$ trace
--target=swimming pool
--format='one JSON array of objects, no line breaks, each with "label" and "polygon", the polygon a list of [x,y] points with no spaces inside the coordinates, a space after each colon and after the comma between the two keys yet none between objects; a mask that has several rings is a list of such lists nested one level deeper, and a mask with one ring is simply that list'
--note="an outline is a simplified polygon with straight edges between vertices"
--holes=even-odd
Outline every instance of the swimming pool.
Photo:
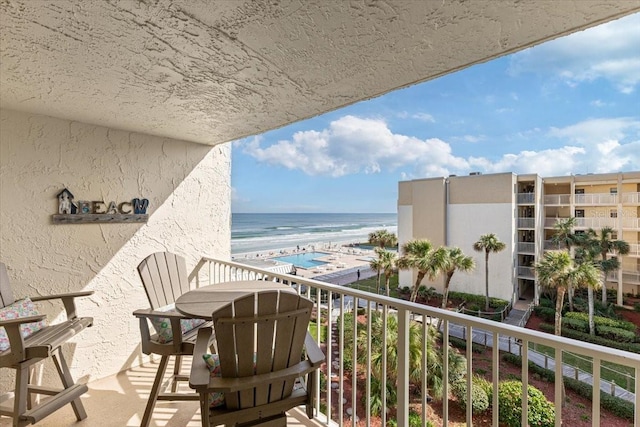
[{"label": "swimming pool", "polygon": [[290,263],[297,267],[306,268],[312,268],[319,265],[327,264],[327,262],[314,259],[319,257],[328,256],[329,254],[322,252],[304,252],[297,254],[272,258],[274,260]]}]

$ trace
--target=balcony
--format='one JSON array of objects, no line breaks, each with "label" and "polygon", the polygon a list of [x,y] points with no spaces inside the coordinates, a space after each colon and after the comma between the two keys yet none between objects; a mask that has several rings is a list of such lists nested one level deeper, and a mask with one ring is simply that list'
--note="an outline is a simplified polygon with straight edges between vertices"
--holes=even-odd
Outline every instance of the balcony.
[{"label": "balcony", "polygon": [[[626,270],[622,270],[622,279],[623,283],[630,284],[640,285],[640,271]],[[607,280],[617,282],[619,273],[617,271],[613,271],[607,276]]]},{"label": "balcony", "polygon": [[533,242],[518,242],[517,246],[519,254],[520,253],[535,254],[535,243]]},{"label": "balcony", "polygon": [[626,193],[622,193],[621,199],[622,203],[622,204],[629,205],[636,205],[640,204],[640,192],[628,192]]},{"label": "balcony", "polygon": [[557,222],[568,219],[568,217],[546,217],[544,221],[544,227],[547,228],[553,228]]},{"label": "balcony", "polygon": [[622,220],[622,227],[623,229],[627,229],[640,230],[640,218],[633,218],[623,217]]},{"label": "balcony", "polygon": [[603,206],[610,206],[617,205],[618,201],[618,195],[614,193],[594,193],[590,194],[574,194],[574,204],[579,205],[583,205],[594,206],[598,205]]},{"label": "balcony", "polygon": [[[555,349],[558,360],[566,352],[594,359],[593,384],[610,393],[613,386],[600,377],[599,365],[604,361],[631,367],[636,370],[635,379],[630,382],[640,391],[640,355],[572,340],[440,309],[286,274],[274,273],[236,263],[203,258],[190,277],[197,286],[206,286],[229,280],[255,279],[292,282],[297,291],[315,300],[316,308],[312,322],[314,330],[320,330],[326,325],[326,335],[317,334],[320,346],[334,351],[326,351],[327,363],[323,373],[328,378],[322,389],[315,390],[320,399],[316,409],[321,415],[317,422],[325,426],[327,418],[342,425],[353,416],[371,426],[372,416],[368,409],[371,405],[370,391],[371,383],[371,368],[357,363],[353,368],[345,366],[342,355],[347,354],[345,343],[355,342],[356,318],[351,328],[345,328],[343,315],[358,307],[365,319],[366,328],[371,328],[371,319],[376,310],[384,314],[383,319],[394,316],[398,324],[398,341],[390,344],[397,348],[397,365],[392,368],[398,372],[396,425],[409,426],[409,403],[414,408],[418,405],[423,415],[427,410],[427,390],[422,386],[418,391],[411,383],[409,376],[409,328],[418,325],[423,337],[427,334],[428,325],[441,317],[445,357],[448,353],[449,336],[456,336],[487,343],[500,342],[500,349],[522,355],[524,361],[535,359],[531,346],[541,344]],[[499,353],[494,350],[491,365],[493,379],[493,425],[498,426],[498,385]],[[371,360],[371,338],[367,342],[357,346],[351,346],[352,360],[356,360],[359,353],[365,355],[367,360]],[[592,400],[592,413],[593,425],[600,425],[600,394],[594,393]],[[474,372],[472,346],[467,346],[466,354],[467,360],[466,375],[469,382]],[[359,396],[365,396],[364,413],[346,411]],[[442,418],[446,424],[449,417],[449,402],[445,399],[442,403]],[[640,421],[640,398],[627,394],[635,403],[635,419]],[[522,381],[526,385],[530,376],[527,363],[522,362]],[[561,382],[555,381],[556,408],[560,408]],[[519,267],[519,272],[533,279],[534,271],[532,267]],[[566,365],[555,363],[551,367],[559,374],[562,370],[569,376]],[[471,404],[466,414],[467,426],[472,424]],[[448,364],[443,364],[444,378],[448,377]],[[344,379],[348,379],[351,391],[346,393]],[[471,387],[467,387],[467,400],[471,400]],[[558,415],[555,425],[560,425],[562,421]],[[384,402],[381,414],[387,413]],[[446,383],[444,396],[450,389]],[[424,376],[421,384],[426,383]]]},{"label": "balcony", "polygon": [[553,205],[566,206],[570,204],[571,200],[571,194],[555,194],[553,195],[544,195],[543,201],[545,205]]},{"label": "balcony", "polygon": [[518,193],[517,196],[517,203],[520,204],[534,204],[535,202],[535,193]]},{"label": "balcony", "polygon": [[533,267],[532,267],[521,266],[517,267],[517,276],[520,278],[531,279],[535,279],[535,271]]},{"label": "balcony", "polygon": [[600,229],[604,227],[610,227],[614,229],[618,227],[618,218],[602,217],[592,217],[588,218],[578,217],[576,219],[575,228],[587,228]]},{"label": "balcony", "polygon": [[630,248],[628,256],[635,257],[640,257],[640,244],[630,244],[629,246]]},{"label": "balcony", "polygon": [[517,219],[517,224],[518,228],[523,229],[534,229],[535,227],[535,218],[521,217]]}]

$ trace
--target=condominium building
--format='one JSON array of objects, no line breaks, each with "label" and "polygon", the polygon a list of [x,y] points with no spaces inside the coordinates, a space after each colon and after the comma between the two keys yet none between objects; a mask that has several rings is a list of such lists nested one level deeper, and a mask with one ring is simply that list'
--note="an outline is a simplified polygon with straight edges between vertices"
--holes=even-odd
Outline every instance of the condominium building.
[{"label": "condominium building", "polygon": [[[485,293],[485,254],[474,251],[473,245],[482,234],[493,233],[506,245],[505,250],[489,255],[489,295],[513,301],[519,298],[538,300],[539,294],[533,266],[540,260],[545,250],[556,249],[551,241],[556,221],[572,217],[576,218],[575,232],[582,232],[590,228],[599,231],[604,227],[611,227],[614,231],[613,238],[626,241],[630,246],[630,254],[620,257],[620,269],[607,275],[607,288],[618,290],[617,303],[621,304],[624,293],[640,294],[640,172],[577,175],[554,177],[541,177],[535,174],[518,175],[511,173],[487,174],[473,173],[467,176],[454,176],[413,180],[400,182],[398,196],[398,236],[400,245],[412,239],[428,239],[435,245],[456,246],[476,260],[476,270],[471,273],[455,273],[450,290],[481,294]],[[411,285],[415,280],[416,272],[400,271],[400,285]],[[427,287],[433,286],[441,292],[444,280],[440,278],[435,282],[423,282]]]}]

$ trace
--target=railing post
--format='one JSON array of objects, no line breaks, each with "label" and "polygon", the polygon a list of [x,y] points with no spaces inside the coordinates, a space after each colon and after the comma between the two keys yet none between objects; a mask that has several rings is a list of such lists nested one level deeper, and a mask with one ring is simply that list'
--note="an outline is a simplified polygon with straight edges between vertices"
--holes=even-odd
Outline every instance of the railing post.
[{"label": "railing post", "polygon": [[409,405],[410,401],[409,390],[409,327],[410,320],[409,311],[405,309],[398,309],[398,368],[397,413],[397,426],[409,426]]}]

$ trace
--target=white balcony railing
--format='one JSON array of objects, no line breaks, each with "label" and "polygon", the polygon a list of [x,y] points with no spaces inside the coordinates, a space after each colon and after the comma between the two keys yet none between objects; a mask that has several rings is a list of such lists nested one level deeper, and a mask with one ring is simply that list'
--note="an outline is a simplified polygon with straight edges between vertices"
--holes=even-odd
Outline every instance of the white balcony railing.
[{"label": "white balcony railing", "polygon": [[527,228],[531,229],[535,228],[535,218],[531,218],[521,217],[517,219],[517,224],[518,228]]},{"label": "white balcony railing", "polygon": [[625,229],[640,229],[640,218],[633,218],[623,217],[622,220],[622,227]]},{"label": "white balcony railing", "polygon": [[535,271],[533,267],[531,267],[519,266],[518,268],[517,266],[517,271],[518,277],[525,278],[534,279],[535,277]]},{"label": "white balcony railing", "polygon": [[587,218],[579,217],[576,220],[575,227],[580,228],[590,228],[599,229],[605,227],[617,228],[618,224],[618,218],[602,217],[591,217]]},{"label": "white balcony railing", "polygon": [[518,193],[517,196],[517,203],[520,204],[533,204],[535,201],[535,193]]},{"label": "white balcony railing", "polygon": [[589,194],[574,194],[574,203],[577,205],[616,205],[618,202],[618,195],[609,193],[593,193]]},{"label": "white balcony railing", "polygon": [[[601,363],[610,362],[629,367],[635,373],[631,382],[637,394],[622,390],[621,386],[613,386],[634,404],[635,426],[640,422],[640,355],[570,339],[436,308],[292,275],[272,272],[238,263],[203,258],[190,276],[192,286],[205,286],[227,281],[251,279],[268,280],[289,283],[300,293],[314,300],[315,306],[311,328],[319,331],[325,329],[326,333],[316,333],[319,345],[326,350],[326,365],[323,369],[324,382],[316,381],[316,422],[320,425],[344,425],[352,417],[371,425],[372,370],[371,366],[372,342],[371,337],[372,319],[376,312],[381,313],[382,331],[387,330],[387,321],[392,315],[397,321],[397,341],[388,344],[391,334],[382,334],[382,348],[395,348],[398,357],[381,362],[383,368],[393,363],[392,369],[397,372],[395,418],[398,426],[409,426],[409,406],[417,408],[422,417],[422,426],[426,422],[427,402],[426,369],[421,369],[422,377],[417,391],[412,385],[409,374],[409,328],[418,328],[425,343],[430,326],[438,318],[442,319],[442,378],[449,378],[449,336],[457,336],[470,341],[483,337],[484,343],[492,347],[495,342],[500,350],[516,352],[522,357],[521,370],[525,394],[529,383],[528,360],[536,363],[531,346],[540,344],[554,349],[556,357],[549,368],[555,370],[555,408],[562,408],[562,374],[569,375],[562,360],[565,351],[593,360],[593,385],[609,393],[613,385],[601,378]],[[494,346],[491,362],[491,375],[493,379],[492,425],[499,426],[499,398],[498,387],[500,355]],[[471,379],[474,373],[472,346],[466,345],[467,402],[472,401]],[[381,395],[376,399],[382,403],[380,425],[386,425],[387,408],[385,395],[387,374],[383,369],[381,377]],[[594,427],[600,424],[600,393],[593,393],[591,419]],[[358,323],[358,316],[351,316],[352,328],[345,328],[345,316],[352,306],[363,312],[364,324]],[[443,399],[440,413],[444,426],[449,423],[449,400]],[[356,413],[356,405],[351,405],[364,395],[364,413]],[[472,405],[467,405],[466,424],[472,425]],[[348,354],[353,361],[364,360],[347,368],[343,360]],[[555,425],[562,425],[562,413],[557,409]],[[448,396],[452,386],[445,382],[442,396]],[[346,380],[352,388],[347,395],[344,386]],[[527,403],[523,407],[523,420],[527,419]],[[356,341],[359,337],[359,345],[344,345]],[[357,330],[368,332],[358,336]],[[347,406],[353,408],[349,414],[346,410]]]},{"label": "white balcony railing", "polygon": [[627,193],[622,193],[622,195],[621,199],[623,204],[630,204],[635,205],[640,204],[640,192],[629,192]]},{"label": "white balcony railing", "polygon": [[553,228],[558,221],[568,219],[568,217],[552,217],[550,218],[545,218],[544,222],[544,226],[547,228]]},{"label": "white balcony railing", "polygon": [[544,198],[544,204],[547,205],[569,205],[571,200],[571,195],[569,194],[554,194],[552,195],[545,195]]},{"label": "white balcony railing", "polygon": [[535,243],[531,242],[518,242],[518,252],[521,253],[531,253],[531,254],[535,253]]},{"label": "white balcony railing", "polygon": [[640,257],[640,244],[630,244],[629,246],[630,250],[629,251],[628,256],[636,257]]}]

